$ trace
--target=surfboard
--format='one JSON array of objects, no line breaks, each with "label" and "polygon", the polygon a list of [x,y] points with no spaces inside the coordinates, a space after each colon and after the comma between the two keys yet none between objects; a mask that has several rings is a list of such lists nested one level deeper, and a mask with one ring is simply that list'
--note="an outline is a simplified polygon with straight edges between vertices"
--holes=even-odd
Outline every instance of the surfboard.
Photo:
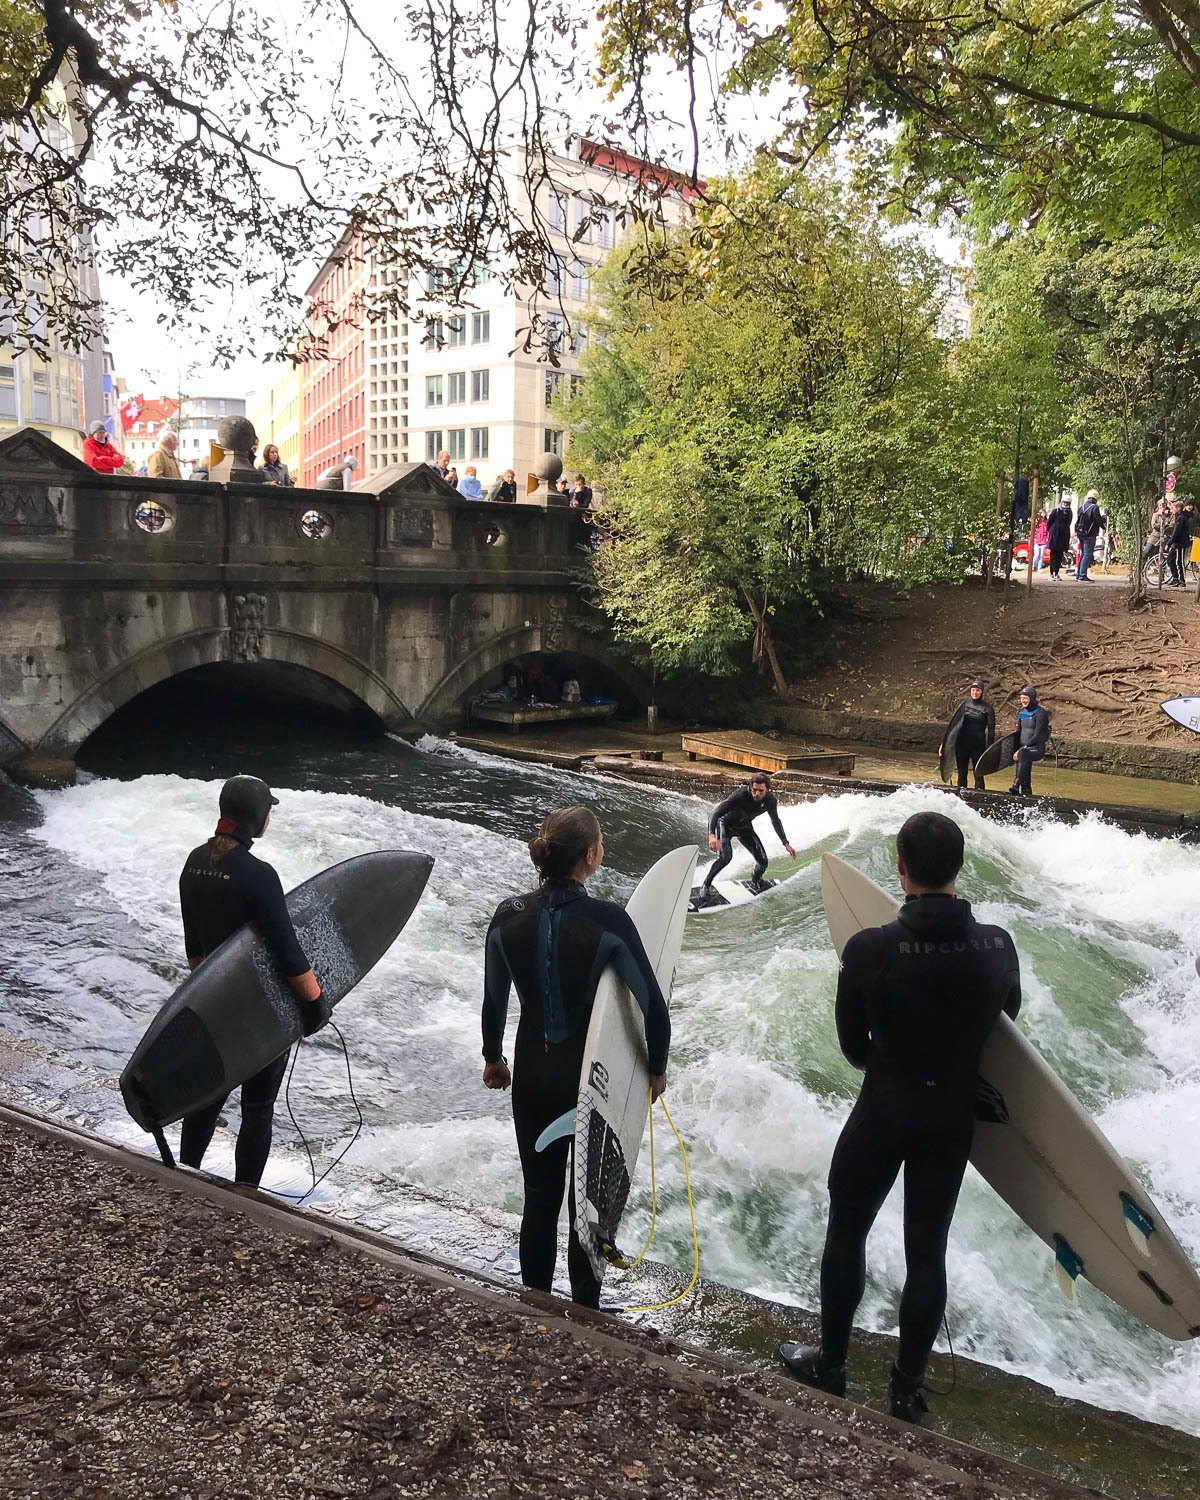
[{"label": "surfboard", "polygon": [[955,758],[955,748],[962,721],[949,723],[943,737],[942,751],[939,757],[938,767],[940,778],[943,784],[948,783],[952,777],[957,775],[957,768]]},{"label": "surfboard", "polygon": [[994,741],[984,752],[976,764],[976,774],[983,777],[995,774],[1002,770],[1012,770],[1014,766],[1013,757],[1017,751],[1018,735],[1013,732]]},{"label": "surfboard", "polygon": [[[583,1056],[574,1134],[575,1231],[600,1279],[615,1252],[617,1234],[637,1162],[649,1108],[649,1077],[643,1016],[636,1001],[610,967],[598,985]],[[664,995],[669,999],[683,934],[688,897],[698,851],[686,846],[664,855],[643,877],[626,908],[636,926]]]},{"label": "surfboard", "polygon": [[779,881],[765,877],[762,890],[751,890],[750,879],[714,880],[706,894],[702,886],[694,886],[689,893],[687,912],[691,914],[711,914],[750,904],[778,886]]},{"label": "surfboard", "polygon": [[1200,734],[1200,696],[1178,696],[1164,701],[1160,705],[1161,710],[1179,726]]},{"label": "surfboard", "polygon": [[[995,1191],[1054,1252],[1056,1275],[1064,1295],[1073,1302],[1080,1275],[1137,1318],[1171,1338],[1182,1340],[1200,1336],[1200,1278],[1152,1199],[1072,1094],[1007,1016],[1001,1015],[982,1052],[971,1162]],[[822,859],[822,894],[831,937],[839,958],[849,938],[864,928],[884,925],[894,919],[900,903],[866,876],[834,855]]]},{"label": "surfboard", "polygon": [[[162,1006],[121,1074],[120,1087],[129,1115],[150,1132],[214,1103],[287,1051],[303,1034],[302,1005],[278,970],[264,939],[248,925],[229,938],[197,968]],[[392,850],[364,854],[332,866],[291,891],[286,902],[299,940],[331,1005],[340,1002],[382,957],[410,917],[424,889],[434,862],[424,853]]]}]

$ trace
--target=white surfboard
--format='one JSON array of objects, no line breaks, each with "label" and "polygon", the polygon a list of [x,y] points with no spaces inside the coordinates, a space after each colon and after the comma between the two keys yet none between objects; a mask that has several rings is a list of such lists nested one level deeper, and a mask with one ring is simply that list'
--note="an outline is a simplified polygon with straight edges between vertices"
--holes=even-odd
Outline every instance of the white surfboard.
[{"label": "white surfboard", "polygon": [[715,879],[710,888],[720,899],[704,905],[695,904],[700,887],[694,888],[689,894],[688,913],[694,915],[705,915],[727,911],[733,908],[751,904],[777,887],[781,882],[767,878],[766,889],[757,892],[750,889],[749,876],[742,879]]},{"label": "white surfboard", "polygon": [[[1200,1337],[1200,1278],[1152,1200],[1121,1158],[1058,1077],[1007,1016],[1001,1015],[982,1052],[977,1117],[971,1160],[984,1179],[1055,1253],[1060,1288],[1073,1303],[1076,1278],[1081,1275],[1134,1316],[1173,1339]],[[894,919],[900,903],[866,876],[834,855],[822,859],[822,894],[831,937],[839,958],[849,938],[864,928],[884,925]]]},{"label": "white surfboard", "polygon": [[[576,1231],[598,1277],[602,1278],[613,1248],[639,1154],[649,1108],[649,1076],[643,1015],[636,1001],[610,968],[599,981],[584,1051],[575,1124],[574,1156]],[[663,856],[642,879],[627,906],[664,995],[669,999],[682,938],[697,850],[687,846]]]},{"label": "white surfboard", "polygon": [[1196,733],[1200,733],[1200,696],[1177,696],[1164,701],[1160,704],[1161,710],[1177,724]]}]

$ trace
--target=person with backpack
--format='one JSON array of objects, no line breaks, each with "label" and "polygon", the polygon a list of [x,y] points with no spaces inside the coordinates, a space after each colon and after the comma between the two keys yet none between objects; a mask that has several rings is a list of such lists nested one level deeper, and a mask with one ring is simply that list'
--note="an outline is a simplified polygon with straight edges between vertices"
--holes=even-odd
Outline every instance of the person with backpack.
[{"label": "person with backpack", "polygon": [[1090,488],[1076,518],[1075,533],[1080,545],[1076,576],[1077,581],[1090,581],[1088,570],[1093,558],[1097,538],[1103,522],[1098,502],[1100,494],[1094,489]]},{"label": "person with backpack", "polygon": [[1064,498],[1060,498],[1059,502],[1050,512],[1047,518],[1047,546],[1049,554],[1049,568],[1052,579],[1059,580],[1062,563],[1070,542],[1072,515],[1071,504]]}]

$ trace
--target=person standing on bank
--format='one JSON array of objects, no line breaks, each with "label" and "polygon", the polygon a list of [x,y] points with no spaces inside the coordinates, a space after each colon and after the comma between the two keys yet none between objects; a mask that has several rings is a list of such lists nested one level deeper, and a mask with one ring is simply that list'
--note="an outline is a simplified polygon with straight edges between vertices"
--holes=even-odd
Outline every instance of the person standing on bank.
[{"label": "person standing on bank", "polygon": [[[573,1142],[564,1137],[538,1153],[534,1145],[544,1128],[576,1106],[585,1044],[598,981],[610,963],[635,997],[644,1014],[652,1102],[664,1092],[671,1027],[667,1005],[633,921],[621,907],[589,896],[585,883],[601,866],[605,848],[600,824],[588,807],[573,806],[550,813],[528,848],[539,877],[538,889],[503,901],[493,914],[485,946],[485,989],[482,1013],[483,1084],[490,1089],[512,1089],[512,1108],[525,1192],[518,1250],[523,1285],[550,1293],[557,1255],[557,1226]],[[573,1301],[598,1308],[601,1285],[576,1234],[573,1181],[569,1196],[568,1270]],[[502,1048],[510,990],[515,985],[521,1005],[511,1072]]]},{"label": "person standing on bank", "polygon": [[851,1065],[864,1071],[863,1085],[833,1153],[829,1177],[829,1217],[820,1273],[821,1337],[819,1347],[786,1341],[778,1351],[784,1366],[804,1383],[840,1397],[846,1394],[845,1368],[854,1315],[865,1288],[865,1240],[903,1165],[906,1276],[899,1309],[899,1346],[888,1384],[892,1417],[917,1423],[926,1409],[924,1373],[947,1303],[945,1257],[948,1234],[973,1139],[977,1072],[983,1047],[1002,1010],[1015,1020],[1021,1004],[1019,962],[1010,935],[1002,928],[979,924],[954,887],[964,859],[964,838],[958,825],[938,812],[910,816],[896,836],[897,870],[906,899],[894,922],[855,934],[844,949],[836,996],[836,1025],[840,1047]]},{"label": "person standing on bank", "polygon": [[1076,518],[1075,531],[1080,545],[1076,576],[1077,581],[1090,581],[1088,570],[1092,561],[1098,536],[1103,520],[1098,503],[1099,495],[1095,489],[1090,488]]},{"label": "person standing on bank", "polygon": [[756,895],[768,888],[763,880],[769,859],[761,840],[753,828],[753,820],[764,813],[769,817],[775,832],[790,857],[795,859],[796,851],[788,840],[779,816],[777,800],[771,788],[769,774],[759,771],[753,774],[748,782],[715,807],[710,817],[708,839],[709,849],[719,857],[706,869],[701,893],[707,893],[716,877],[732,860],[732,840],[735,836],[755,861],[753,875],[746,887]]},{"label": "person standing on bank", "polygon": [[[993,707],[984,698],[985,686],[982,679],[976,679],[969,686],[969,696],[959,704],[947,727],[946,738],[950,737],[957,727],[954,749],[959,789],[966,789],[968,768],[973,768],[983,753],[995,740],[995,715]],[[974,778],[974,790],[985,790],[984,779],[975,771]],[[945,744],[945,740],[938,748],[939,758],[943,755]]]},{"label": "person standing on bank", "polygon": [[121,469],[124,463],[124,456],[109,439],[109,434],[105,423],[100,419],[91,424],[88,435],[83,444],[83,461],[97,472],[110,475]]},{"label": "person standing on bank", "polygon": [[[186,955],[193,971],[217,948],[247,923],[253,923],[266,941],[282,975],[301,1001],[306,1035],[310,1035],[328,1020],[330,1012],[319,983],[297,939],[276,870],[250,853],[253,842],[267,831],[272,807],[278,803],[266,783],[254,776],[238,775],[225,782],[219,797],[220,816],[214,836],[188,854],[179,882]],[[268,1159],[272,1138],[274,1103],[290,1056],[287,1051],[241,1086],[241,1121],[235,1149],[235,1184],[258,1187]],[[227,1097],[182,1120],[179,1159],[185,1165],[199,1169]]]},{"label": "person standing on bank", "polygon": [[1049,555],[1049,568],[1051,576],[1054,580],[1059,580],[1062,563],[1069,546],[1072,526],[1072,512],[1070,503],[1064,497],[1060,497],[1058,504],[1051,510],[1047,518],[1047,547]]},{"label": "person standing on bank", "polygon": [[1028,684],[1021,691],[1019,697],[1020,707],[1015,735],[1015,748],[1011,759],[1016,766],[1014,783],[1009,790],[1010,795],[1032,796],[1031,777],[1032,764],[1044,756],[1051,731],[1049,713],[1038,701],[1036,689]]}]

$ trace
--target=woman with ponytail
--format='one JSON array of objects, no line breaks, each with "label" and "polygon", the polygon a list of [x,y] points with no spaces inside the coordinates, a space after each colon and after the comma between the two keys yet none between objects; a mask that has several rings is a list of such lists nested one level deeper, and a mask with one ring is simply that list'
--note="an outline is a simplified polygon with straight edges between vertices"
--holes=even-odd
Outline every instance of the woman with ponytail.
[{"label": "woman with ponytail", "polygon": [[[599,977],[611,964],[643,1011],[653,1098],[663,1093],[670,1036],[669,1011],[635,926],[622,907],[590,896],[585,884],[602,863],[604,848],[601,826],[590,809],[580,806],[552,811],[528,847],[539,877],[538,889],[503,901],[493,916],[486,940],[482,1026],[485,1087],[512,1090],[513,1113],[524,1184],[524,1205],[520,1234],[520,1267],[525,1286],[551,1292],[557,1253],[557,1230],[572,1142],[564,1137],[537,1153],[534,1144],[544,1128],[577,1105],[584,1047]],[[571,1186],[568,1269],[573,1300],[589,1307],[599,1306],[600,1284],[574,1231],[575,1204]],[[509,994],[514,984],[521,1004],[511,1071],[502,1053]]]}]

